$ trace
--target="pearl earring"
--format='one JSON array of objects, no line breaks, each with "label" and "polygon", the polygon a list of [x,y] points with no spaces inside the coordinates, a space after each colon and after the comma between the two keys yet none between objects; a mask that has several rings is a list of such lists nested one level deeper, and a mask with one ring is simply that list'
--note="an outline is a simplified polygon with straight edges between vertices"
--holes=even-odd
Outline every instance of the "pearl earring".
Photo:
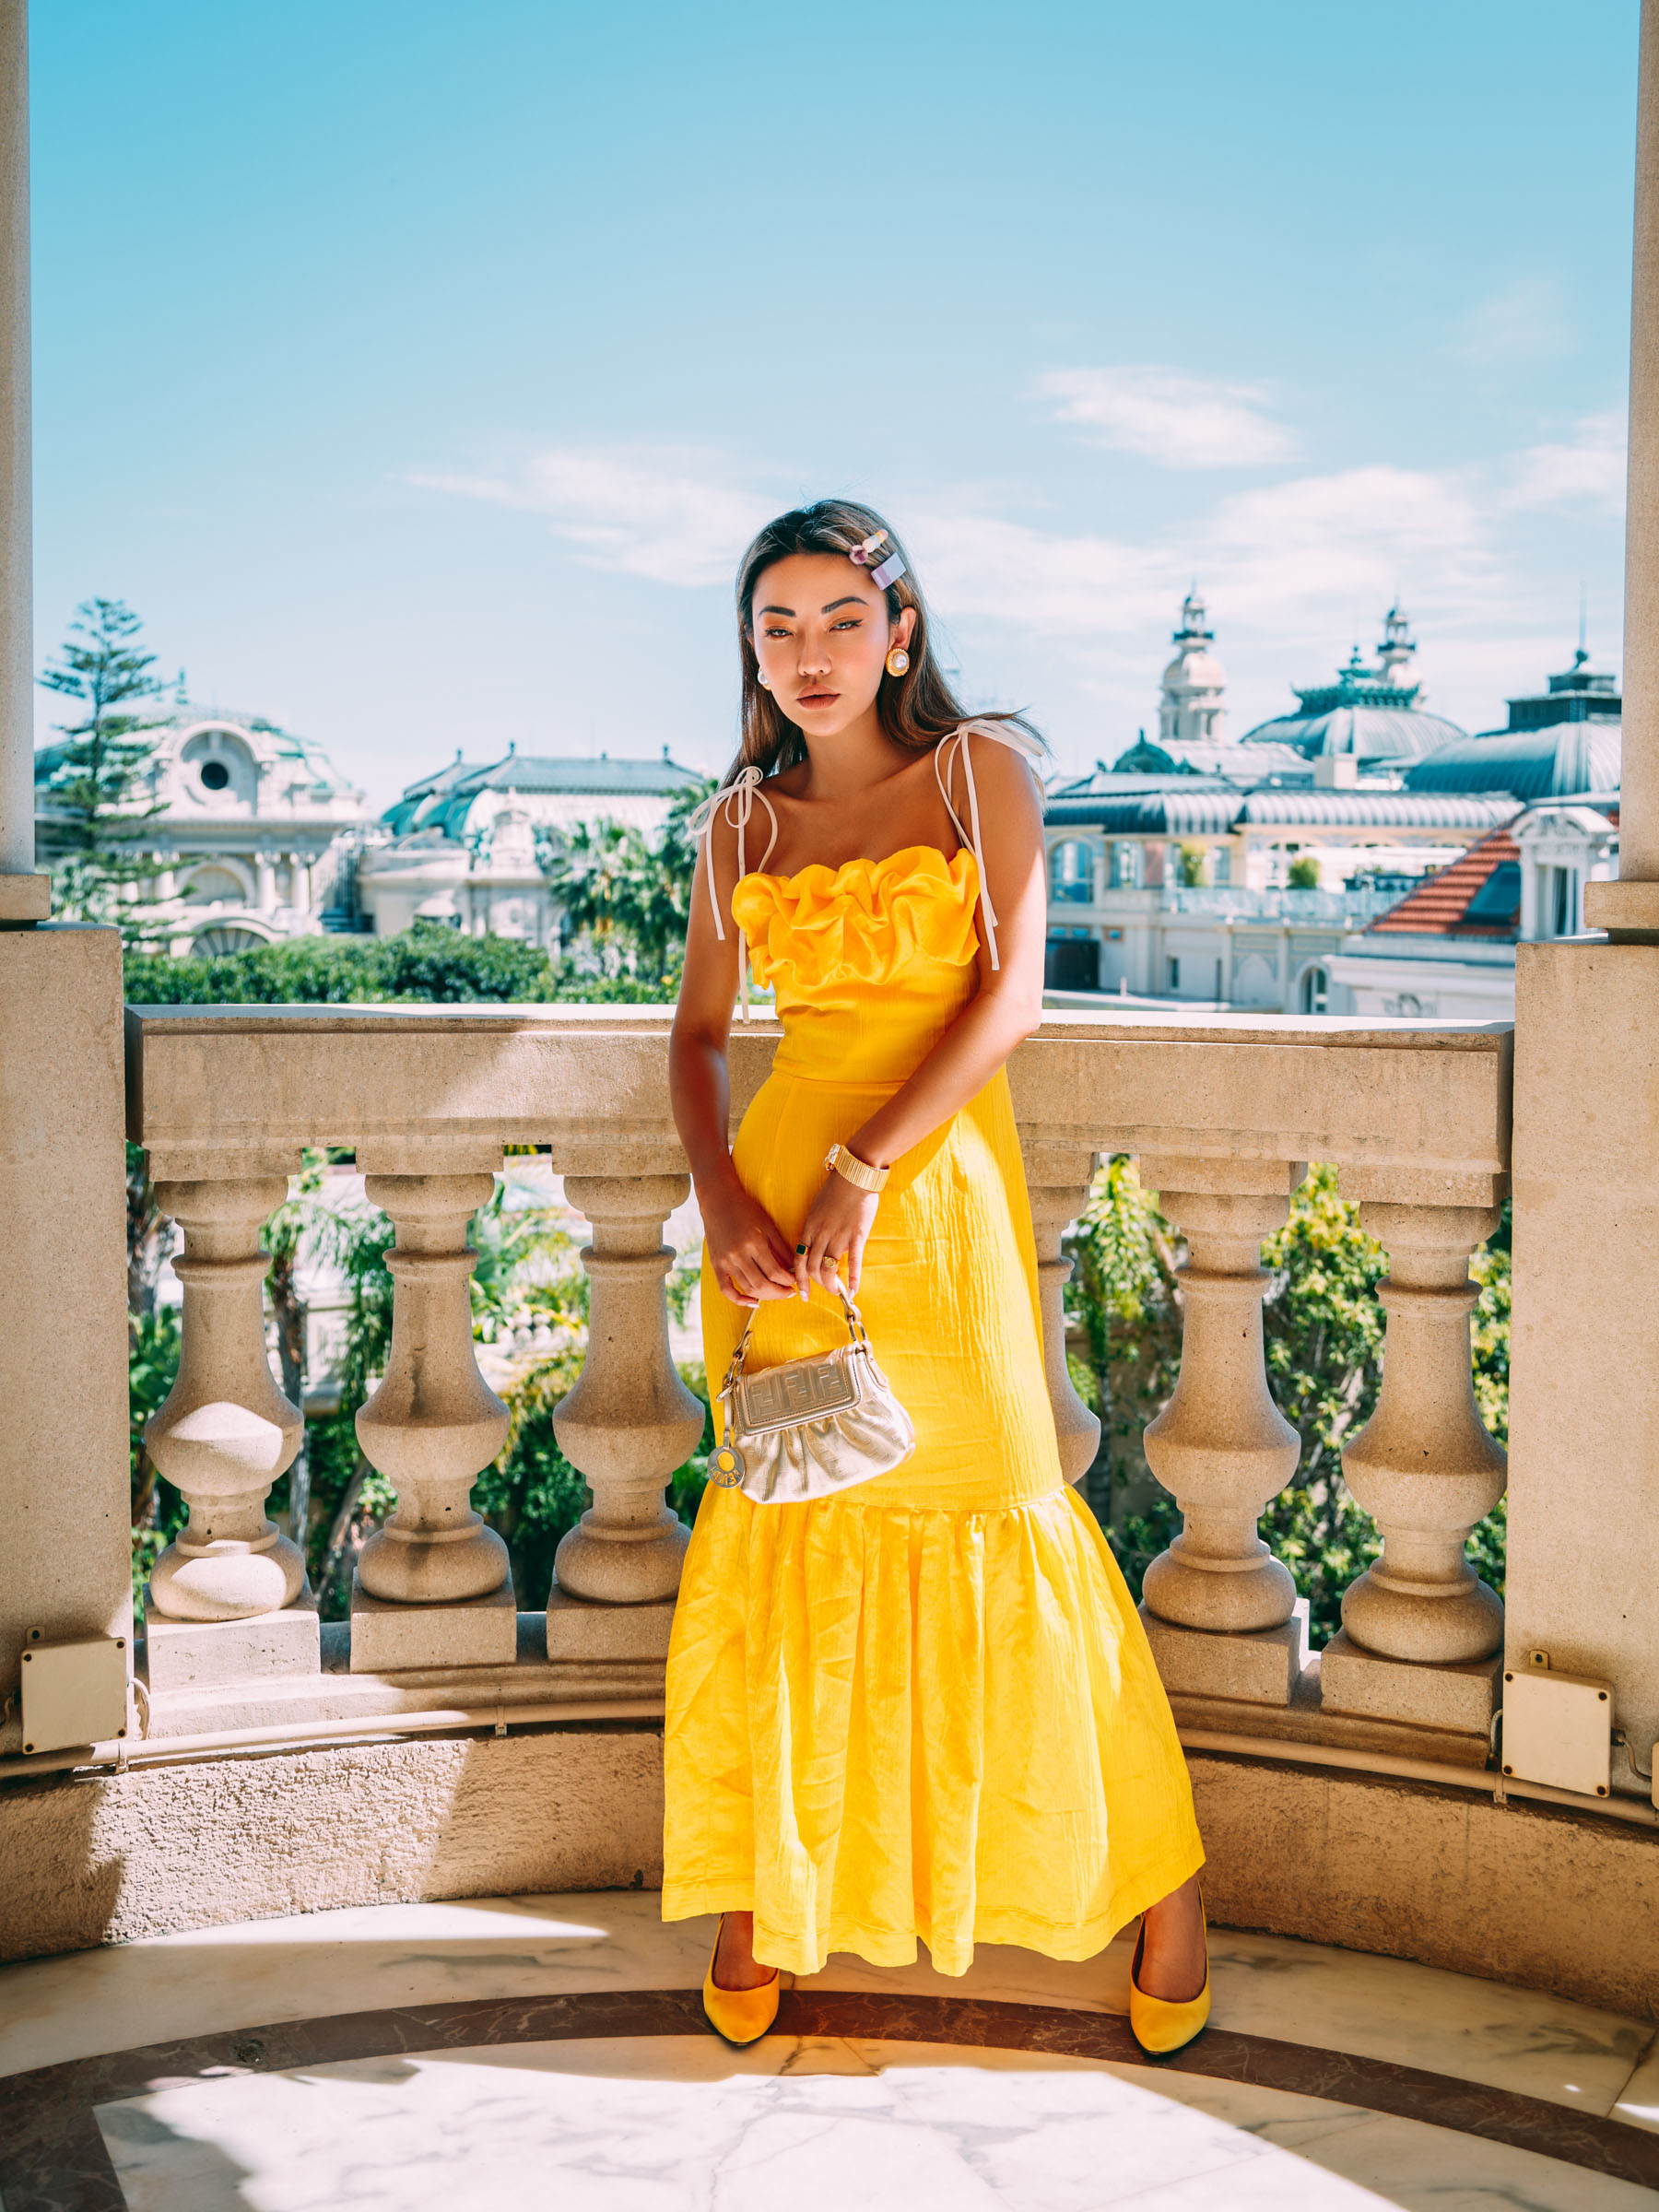
[{"label": "pearl earring", "polygon": [[771,680],[761,672],[758,670],[757,675],[757,680],[759,687],[770,690],[771,687]]},{"label": "pearl earring", "polygon": [[888,674],[896,678],[902,677],[910,668],[910,658],[903,647],[896,647],[887,655],[886,665]]}]

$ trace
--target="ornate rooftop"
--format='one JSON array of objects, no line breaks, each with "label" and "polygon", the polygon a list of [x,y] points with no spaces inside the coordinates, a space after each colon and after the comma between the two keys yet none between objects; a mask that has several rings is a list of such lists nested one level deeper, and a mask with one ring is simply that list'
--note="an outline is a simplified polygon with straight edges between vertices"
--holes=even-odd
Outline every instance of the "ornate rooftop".
[{"label": "ornate rooftop", "polygon": [[1365,662],[1357,644],[1331,684],[1295,688],[1300,712],[1265,722],[1244,734],[1241,744],[1289,747],[1302,756],[1351,755],[1362,763],[1402,764],[1421,759],[1467,736],[1459,725],[1422,711],[1422,687],[1411,676],[1416,646],[1410,636],[1407,618],[1397,606],[1389,610],[1374,664]]}]

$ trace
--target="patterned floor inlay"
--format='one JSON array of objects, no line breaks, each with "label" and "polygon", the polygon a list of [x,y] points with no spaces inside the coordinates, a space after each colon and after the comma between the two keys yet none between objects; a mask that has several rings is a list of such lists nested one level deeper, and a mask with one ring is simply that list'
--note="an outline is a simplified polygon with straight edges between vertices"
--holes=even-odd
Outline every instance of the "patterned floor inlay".
[{"label": "patterned floor inlay", "polygon": [[[290,2206],[505,2205],[517,2158],[540,2157],[565,2208],[690,2204],[698,2159],[721,2178],[721,2203],[817,2212],[825,2159],[866,2212],[884,2206],[997,2205],[1017,2212],[1077,2212],[1109,2203],[1361,2206],[1439,2203],[1614,2211],[1659,2190],[1659,2134],[1582,2110],[1382,2060],[1215,2027],[1186,2051],[1154,2068],[1114,2014],[955,1997],[813,1989],[785,1994],[774,2035],[747,2053],[731,2053],[709,2034],[694,1990],[607,1991],[420,2005],[286,2022],[65,2062],[0,2081],[0,2194],[6,2212],[272,2212]],[[318,2137],[313,2160],[336,2138],[362,2141],[361,2165],[304,2177],[294,2132],[324,2085],[351,2123]],[[666,2137],[647,2118],[673,2110],[689,2086],[701,2132],[668,2176]],[[462,2113],[418,2153],[416,2141],[446,2098]],[[398,2172],[374,2143],[405,2147],[410,2171]]]}]

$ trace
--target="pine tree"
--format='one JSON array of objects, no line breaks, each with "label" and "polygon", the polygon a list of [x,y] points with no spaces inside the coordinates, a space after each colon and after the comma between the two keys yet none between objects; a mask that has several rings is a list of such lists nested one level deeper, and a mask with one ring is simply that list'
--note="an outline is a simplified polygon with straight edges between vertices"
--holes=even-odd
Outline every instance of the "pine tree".
[{"label": "pine tree", "polygon": [[135,711],[161,689],[150,673],[155,657],[138,648],[142,621],[121,602],[97,598],[80,606],[66,641],[41,679],[43,686],[81,706],[80,720],[57,726],[63,741],[56,748],[46,783],[46,838],[54,881],[54,905],[64,918],[116,925],[126,944],[141,944],[147,934],[137,895],[140,887],[156,874],[151,827],[167,809],[146,791],[160,719]]}]

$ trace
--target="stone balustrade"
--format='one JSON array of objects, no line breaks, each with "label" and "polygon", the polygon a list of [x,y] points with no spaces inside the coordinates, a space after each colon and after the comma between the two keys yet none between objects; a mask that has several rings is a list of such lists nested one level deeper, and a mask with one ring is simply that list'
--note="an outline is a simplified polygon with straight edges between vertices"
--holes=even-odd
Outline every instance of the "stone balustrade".
[{"label": "stone balustrade", "polygon": [[[394,1334],[385,1378],[358,1420],[363,1453],[397,1488],[397,1511],[363,1550],[353,1596],[350,1665],[364,1697],[461,1668],[591,1695],[596,1679],[659,1682],[686,1534],[664,1499],[667,1478],[695,1445],[701,1414],[668,1354],[663,1224],[688,1188],[666,1094],[666,1009],[623,1007],[129,1009],[130,1127],[185,1236],[185,1362],[151,1435],[159,1463],[191,1500],[192,1522],[151,1580],[152,1688],[177,1685],[192,1719],[253,1673],[280,1676],[291,1712],[317,1689],[315,1613],[264,1504],[300,1433],[262,1356],[257,1230],[307,1144],[349,1147],[395,1227]],[[1064,1344],[1065,1228],[1078,1216],[1099,1156],[1128,1151],[1184,1239],[1182,1359],[1177,1392],[1147,1433],[1147,1462],[1182,1508],[1182,1532],[1147,1571],[1144,1618],[1180,1716],[1190,1724],[1387,1748],[1478,1765],[1486,1759],[1502,1611],[1464,1559],[1466,1534],[1502,1491],[1503,1455],[1477,1422],[1469,1382],[1467,1263],[1507,1185],[1510,1037],[1507,1029],[1145,1014],[1053,1014],[1010,1064],[1036,1233],[1049,1390],[1069,1481],[1094,1459],[1100,1425],[1071,1386]],[[1347,1595],[1344,1633],[1314,1662],[1291,1577],[1257,1535],[1259,1514],[1294,1473],[1300,1444],[1270,1396],[1263,1359],[1261,1241],[1282,1223],[1307,1161],[1330,1161],[1389,1255],[1384,1391],[1345,1459],[1353,1492],[1382,1532],[1383,1554]],[[542,1147],[592,1229],[590,1346],[582,1377],[554,1416],[561,1446],[592,1487],[593,1505],[560,1547],[546,1624],[528,1651],[500,1544],[471,1508],[471,1485],[505,1438],[505,1414],[472,1359],[465,1227],[508,1144]],[[733,1037],[734,1124],[769,1069],[778,1031],[758,1023]]]}]

